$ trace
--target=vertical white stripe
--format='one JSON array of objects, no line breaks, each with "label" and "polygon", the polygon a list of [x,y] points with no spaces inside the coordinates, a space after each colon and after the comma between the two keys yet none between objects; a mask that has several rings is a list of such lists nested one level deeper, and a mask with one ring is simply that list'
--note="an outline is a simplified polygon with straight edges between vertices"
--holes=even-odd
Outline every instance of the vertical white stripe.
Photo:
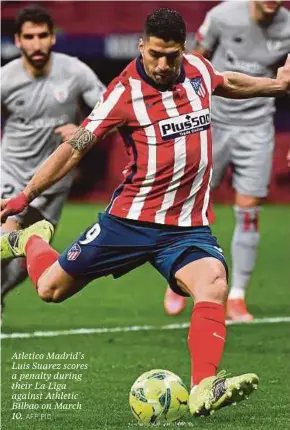
[{"label": "vertical white stripe", "polygon": [[192,55],[187,55],[185,56],[188,62],[199,70],[203,78],[209,94],[209,106],[211,110],[211,106],[212,86],[211,77],[209,72],[206,66],[203,61],[196,56]]},{"label": "vertical white stripe", "polygon": [[148,158],[147,173],[138,193],[135,197],[126,218],[134,219],[138,220],[147,196],[151,190],[153,182],[155,178],[156,170],[156,152],[157,148],[156,143],[156,136],[154,127],[151,122],[147,112],[141,88],[141,81],[129,77],[129,81],[131,86],[133,109],[138,122],[144,129],[147,138],[148,152]]},{"label": "vertical white stripe", "polygon": [[191,226],[191,216],[195,201],[196,195],[200,188],[202,184],[205,171],[208,164],[207,141],[207,130],[205,130],[200,133],[200,142],[201,148],[200,161],[198,171],[194,180],[188,197],[186,201],[183,205],[179,218],[178,223],[179,226]]},{"label": "vertical white stripe", "polygon": [[182,85],[184,88],[186,92],[187,96],[189,100],[193,111],[197,111],[202,109],[202,104],[200,99],[198,95],[197,95],[188,78],[187,77]]},{"label": "vertical white stripe", "polygon": [[209,223],[206,213],[208,208],[209,202],[210,191],[210,187],[212,175],[212,169],[210,170],[209,181],[208,186],[206,191],[205,194],[203,206],[202,211],[202,217],[203,225],[208,225]]},{"label": "vertical white stripe", "polygon": [[177,111],[176,105],[173,98],[173,94],[172,91],[163,91],[165,92],[161,92],[162,97],[162,101],[165,108],[168,116],[170,117],[174,117],[179,116],[178,109]]},{"label": "vertical white stripe", "polygon": [[[175,196],[178,189],[180,185],[180,181],[184,174],[186,163],[186,137],[185,136],[174,139],[174,160],[173,175],[165,193],[161,208],[156,212],[155,222],[163,224],[165,223],[165,218],[167,210],[171,207],[174,202]],[[164,106],[169,117],[174,117],[179,116],[179,114],[174,101],[172,92],[163,92],[162,97]]]},{"label": "vertical white stripe", "polygon": [[[110,112],[113,108],[118,102],[125,89],[124,85],[119,82],[115,87],[108,97],[105,102],[97,103],[95,107],[91,113],[88,117],[91,121],[85,127],[88,131],[93,132],[97,129],[102,122],[106,119]],[[116,126],[116,124],[113,125]]]}]

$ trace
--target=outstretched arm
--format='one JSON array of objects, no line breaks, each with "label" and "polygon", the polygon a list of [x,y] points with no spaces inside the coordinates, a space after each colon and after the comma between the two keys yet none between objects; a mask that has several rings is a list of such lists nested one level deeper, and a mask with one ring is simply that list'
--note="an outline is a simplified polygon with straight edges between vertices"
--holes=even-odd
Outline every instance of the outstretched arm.
[{"label": "outstretched arm", "polygon": [[73,137],[59,146],[56,150],[42,165],[37,171],[31,180],[25,188],[23,192],[12,198],[1,202],[1,206],[0,219],[2,223],[6,221],[7,217],[14,214],[21,213],[28,205],[32,201],[42,192],[57,182],[76,166],[93,145],[97,139],[94,134],[82,127],[79,127]]},{"label": "outstretched arm", "polygon": [[234,72],[226,72],[222,73],[224,80],[223,84],[217,87],[214,93],[216,95],[228,98],[237,99],[243,99],[255,97],[276,97],[285,95],[290,89],[290,54],[289,54],[284,66],[278,69],[277,78],[273,79],[264,77],[253,77],[242,73]]}]

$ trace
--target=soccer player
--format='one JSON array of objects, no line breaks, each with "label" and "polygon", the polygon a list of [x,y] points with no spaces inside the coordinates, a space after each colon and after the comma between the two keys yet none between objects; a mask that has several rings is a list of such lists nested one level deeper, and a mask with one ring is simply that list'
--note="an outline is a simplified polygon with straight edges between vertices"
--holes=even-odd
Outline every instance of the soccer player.
[{"label": "soccer player", "polygon": [[[231,247],[232,259],[232,272],[231,287],[227,303],[227,317],[235,321],[252,321],[254,316],[248,311],[245,301],[246,289],[255,265],[260,235],[258,227],[261,199],[267,196],[271,170],[274,144],[274,128],[273,123],[274,99],[257,97],[252,99],[237,100],[215,97],[212,106],[213,134],[213,173],[212,186],[217,188],[228,165],[233,164],[233,186],[235,190],[235,204],[234,208],[235,226]],[[241,2],[224,2],[213,8],[207,15],[197,34],[197,45],[194,50],[212,61],[214,68],[221,72],[228,70],[246,73],[253,76],[265,76],[272,77],[279,63],[284,63],[285,58],[290,51],[290,12],[281,5],[282,1],[257,1]],[[164,306],[167,313],[171,315],[177,315],[185,308],[186,300],[168,288],[165,295]]]},{"label": "soccer player", "polygon": [[[58,146],[62,141],[66,141],[77,129],[76,123],[80,121],[80,98],[91,110],[105,88],[90,68],[76,58],[51,51],[55,42],[54,25],[50,14],[39,5],[31,5],[20,10],[17,16],[15,42],[21,53],[21,58],[12,61],[2,68],[1,97],[7,118],[2,139],[1,186],[1,198],[7,198],[19,193],[30,180],[38,167]],[[25,212],[9,219],[2,227],[2,234],[31,224],[36,221],[44,218],[56,225],[60,216],[61,210],[74,176],[70,174],[35,200]],[[21,258],[10,262],[2,267],[2,275],[1,298],[27,276],[26,266]]]},{"label": "soccer player", "polygon": [[130,153],[130,161],[124,172],[124,181],[115,191],[105,213],[100,214],[98,222],[92,225],[60,255],[48,244],[54,228],[48,221],[41,221],[23,230],[13,232],[1,237],[2,259],[26,256],[28,272],[40,298],[48,302],[61,302],[79,291],[92,280],[107,275],[118,277],[149,261],[167,280],[174,291],[192,297],[195,302],[191,318],[188,340],[191,362],[192,387],[189,400],[192,415],[206,415],[222,407],[244,399],[257,388],[258,376],[252,373],[229,378],[223,373],[216,374],[224,349],[226,334],[224,305],[227,297],[227,270],[224,256],[208,225],[209,211],[209,196],[212,167],[210,119],[212,93],[229,98],[242,98],[278,96],[286,93],[290,87],[290,58],[284,67],[279,69],[276,79],[253,77],[235,72],[216,73],[211,64],[200,55],[184,55],[186,32],[184,20],[176,11],[162,7],[146,18],[143,35],[139,43],[140,56],[129,64],[117,79],[112,81],[105,93],[71,139],[59,146],[38,171],[20,194],[2,202],[0,217],[2,221],[13,214],[20,213],[41,193],[69,173],[92,147],[113,128],[118,128]]}]

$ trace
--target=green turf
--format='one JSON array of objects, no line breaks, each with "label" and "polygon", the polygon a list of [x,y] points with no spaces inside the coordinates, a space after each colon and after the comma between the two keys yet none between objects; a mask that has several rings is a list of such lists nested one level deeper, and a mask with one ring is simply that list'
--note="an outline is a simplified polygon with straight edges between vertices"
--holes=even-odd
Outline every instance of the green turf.
[{"label": "green turf", "polygon": [[[82,335],[24,339],[6,339],[2,341],[2,429],[132,429],[140,427],[128,408],[128,395],[131,384],[142,372],[154,368],[166,368],[178,373],[187,384],[189,380],[189,358],[187,350],[185,329],[178,330]],[[178,322],[189,322],[190,304],[183,314],[173,319],[164,314],[162,302],[166,283],[158,273],[146,265],[115,281],[110,278],[104,278],[93,283],[76,296],[61,304],[48,304],[40,302],[31,284],[27,281],[7,297],[3,332],[25,332],[82,328],[126,326],[147,324],[156,326]],[[289,381],[290,366],[289,361],[290,344],[289,337],[289,324],[281,323],[250,326],[233,326],[228,329],[227,345],[221,367],[234,374],[251,371],[259,374],[261,381],[260,389],[248,401],[236,407],[226,408],[210,418],[196,419],[186,416],[179,425],[170,425],[165,428],[250,429],[285,429],[290,427],[288,403],[290,394]],[[88,370],[81,371],[82,381],[60,381],[67,384],[66,392],[76,392],[83,409],[71,411],[43,411],[53,415],[53,420],[26,419],[27,415],[36,411],[21,411],[22,419],[12,419],[12,373],[24,373],[28,370],[12,370],[12,354],[22,351],[26,353],[69,352],[79,351],[85,355],[84,359],[76,362],[88,364]],[[262,240],[256,271],[251,281],[248,297],[249,308],[259,317],[280,316],[289,316],[289,284],[290,274],[289,255],[290,231],[286,221],[289,217],[289,207],[268,207],[263,210],[261,225]],[[61,223],[54,242],[55,247],[61,251],[86,225],[94,221],[96,210],[94,206],[85,205],[66,205]],[[216,211],[217,219],[214,230],[228,257],[233,221],[230,207],[218,207]],[[73,364],[74,360],[63,360]]]}]

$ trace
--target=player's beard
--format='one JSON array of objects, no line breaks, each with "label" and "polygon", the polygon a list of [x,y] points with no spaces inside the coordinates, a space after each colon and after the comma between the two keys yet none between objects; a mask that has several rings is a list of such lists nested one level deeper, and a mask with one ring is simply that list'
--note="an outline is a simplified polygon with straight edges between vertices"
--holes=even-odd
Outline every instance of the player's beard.
[{"label": "player's beard", "polygon": [[257,5],[261,10],[265,17],[272,18],[274,17],[280,8],[280,7],[282,4],[282,2],[276,1],[272,0],[274,1],[268,1],[256,2]]},{"label": "player's beard", "polygon": [[[51,48],[46,52],[40,51],[36,51],[32,54],[30,55],[24,50],[26,49],[21,48],[21,51],[24,56],[31,66],[32,66],[39,71],[43,69],[48,62],[50,58],[51,54]],[[36,56],[41,56],[41,58],[33,58]]]}]

